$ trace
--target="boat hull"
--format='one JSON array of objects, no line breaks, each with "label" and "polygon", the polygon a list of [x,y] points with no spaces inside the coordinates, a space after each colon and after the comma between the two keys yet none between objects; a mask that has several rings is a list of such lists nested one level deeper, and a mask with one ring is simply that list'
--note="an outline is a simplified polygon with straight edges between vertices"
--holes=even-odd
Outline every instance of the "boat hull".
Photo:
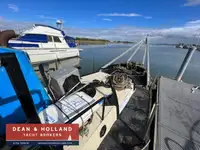
[{"label": "boat hull", "polygon": [[[20,48],[24,51],[27,52],[30,58],[32,64],[37,64],[45,62],[54,61],[62,59],[72,58],[74,57],[78,57],[80,56],[79,49],[77,48],[71,48],[65,49],[67,48],[59,49],[43,49],[39,48],[27,49]],[[16,49],[20,49],[15,47],[14,47]]]}]

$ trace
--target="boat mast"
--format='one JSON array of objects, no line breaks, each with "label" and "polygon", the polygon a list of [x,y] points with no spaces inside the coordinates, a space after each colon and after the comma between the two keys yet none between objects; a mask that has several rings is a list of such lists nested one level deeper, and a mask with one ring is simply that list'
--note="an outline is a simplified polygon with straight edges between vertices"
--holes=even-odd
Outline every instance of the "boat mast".
[{"label": "boat mast", "polygon": [[146,57],[147,71],[147,86],[149,86],[150,82],[150,60],[149,56],[150,58],[149,53],[149,49],[148,36],[150,35],[147,35],[145,43],[146,45],[145,52],[146,50]]},{"label": "boat mast", "polygon": [[142,60],[143,67],[145,64],[146,57],[147,51],[147,47],[145,45],[145,49],[143,57],[143,62]]}]

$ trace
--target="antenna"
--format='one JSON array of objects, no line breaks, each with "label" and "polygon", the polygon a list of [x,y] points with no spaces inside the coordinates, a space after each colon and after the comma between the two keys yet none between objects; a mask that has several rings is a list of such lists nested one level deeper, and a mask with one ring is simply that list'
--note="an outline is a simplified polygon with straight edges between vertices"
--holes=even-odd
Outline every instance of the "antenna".
[{"label": "antenna", "polygon": [[61,20],[57,20],[56,23],[58,29],[62,29],[63,21]]}]

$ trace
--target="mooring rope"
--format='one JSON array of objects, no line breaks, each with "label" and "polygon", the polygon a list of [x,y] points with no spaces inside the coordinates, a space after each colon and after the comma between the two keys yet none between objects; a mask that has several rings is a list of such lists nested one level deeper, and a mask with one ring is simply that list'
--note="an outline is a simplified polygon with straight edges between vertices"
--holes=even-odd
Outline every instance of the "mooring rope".
[{"label": "mooring rope", "polygon": [[119,90],[123,90],[123,89],[131,87],[130,86],[131,80],[127,74],[128,73],[118,71],[114,73],[113,72],[112,79],[113,87]]}]

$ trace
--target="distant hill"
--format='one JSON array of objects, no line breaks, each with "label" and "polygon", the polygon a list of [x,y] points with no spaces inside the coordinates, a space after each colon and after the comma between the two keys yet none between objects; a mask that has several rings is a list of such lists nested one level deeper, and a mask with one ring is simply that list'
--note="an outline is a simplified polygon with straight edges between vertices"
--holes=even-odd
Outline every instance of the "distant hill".
[{"label": "distant hill", "polygon": [[76,42],[82,45],[91,44],[106,44],[111,42],[109,40],[101,39],[96,39],[88,38],[76,37]]},{"label": "distant hill", "polygon": [[76,42],[82,44],[80,45],[89,44],[101,44],[116,43],[122,43],[127,44],[132,43],[134,42],[124,41],[115,41],[111,42],[110,40],[102,39],[96,39],[90,38],[76,37]]},{"label": "distant hill", "polygon": [[80,40],[84,41],[82,40],[87,41],[98,41],[107,42],[111,42],[108,40],[102,39],[98,39],[86,38],[76,37],[76,40]]},{"label": "distant hill", "polygon": [[135,42],[125,41],[114,41],[111,43],[121,43],[128,44],[133,43]]}]

